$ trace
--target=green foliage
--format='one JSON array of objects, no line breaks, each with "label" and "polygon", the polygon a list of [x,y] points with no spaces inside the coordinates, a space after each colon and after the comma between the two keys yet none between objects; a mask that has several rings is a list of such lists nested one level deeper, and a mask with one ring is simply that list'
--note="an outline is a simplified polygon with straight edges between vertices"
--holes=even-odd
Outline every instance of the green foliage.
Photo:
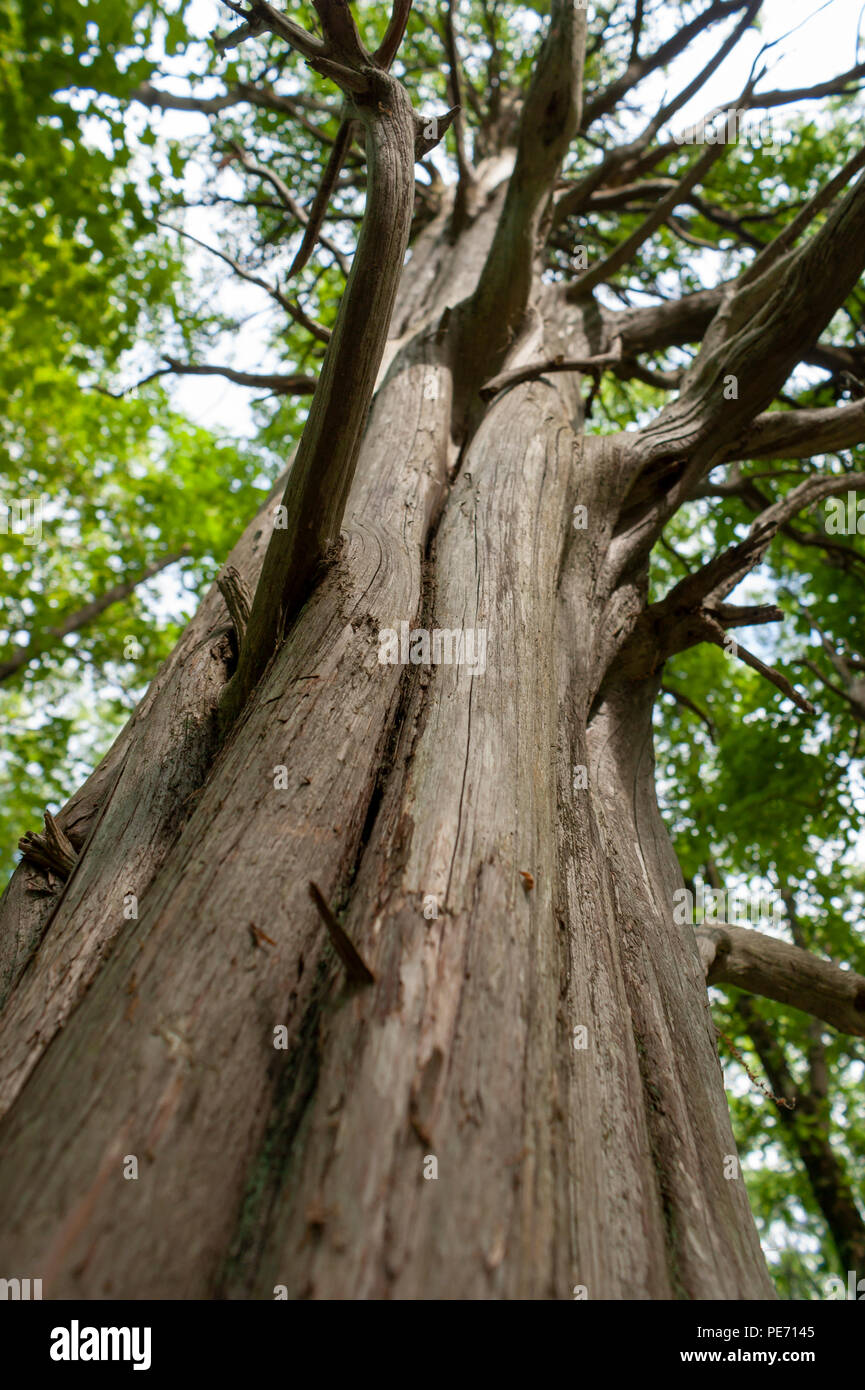
[{"label": "green foliage", "polygon": [[[743,883],[757,893],[789,894],[796,911],[795,936],[784,908],[779,925],[761,923],[814,951],[864,972],[862,721],[801,663],[806,659],[833,675],[822,640],[862,653],[863,582],[859,568],[833,569],[819,550],[783,536],[773,544],[746,601],[778,603],[788,614],[782,632],[761,628],[737,632],[737,639],[805,688],[820,711],[815,719],[802,713],[756,673],[715,647],[698,647],[671,660],[664,674],[665,688],[691,700],[699,714],[665,693],[658,705],[658,755],[661,791],[686,879],[713,871],[727,888]],[[865,1059],[862,1044],[826,1028],[822,1054],[830,1086],[825,1116],[819,1121],[795,1114],[793,1132],[781,1122],[776,1104],[745,1076],[734,1052],[722,1041],[731,1110],[752,1203],[782,1298],[823,1298],[826,1276],[845,1276],[802,1166],[799,1143],[811,1125],[827,1135],[860,1200],[865,1187],[865,1122],[860,1101]],[[750,515],[742,504],[724,499],[692,504],[667,529],[676,556],[660,548],[655,557],[654,589],[662,593],[683,571],[679,556],[694,565],[741,536]],[[765,999],[757,1007],[783,1052],[798,1086],[811,1089],[808,1019]],[[715,1020],[758,1078],[765,1073],[735,1004],[736,990],[713,991]],[[766,472],[766,466],[749,465],[745,474]]]},{"label": "green foliage", "polygon": [[[57,809],[103,753],[158,666],[246,520],[263,499],[278,463],[269,450],[196,426],[174,409],[164,390],[155,386],[118,400],[94,390],[95,382],[123,373],[124,353],[158,335],[160,324],[179,313],[191,290],[176,249],[155,236],[134,169],[138,144],[116,102],[152,71],[152,63],[136,56],[156,21],[151,10],[120,4],[100,6],[98,23],[78,4],[36,7],[7,4],[0,46],[0,228],[5,253],[0,270],[0,494],[4,511],[17,500],[42,505],[41,538],[17,533],[9,521],[0,566],[0,664],[28,645],[37,655],[0,685],[0,719],[5,733],[0,762],[0,856],[7,872],[20,834],[40,826],[43,808]],[[131,581],[175,551],[184,557],[76,632],[60,640],[50,631],[107,590]],[[191,307],[183,331],[193,343],[220,321]],[[72,99],[86,81],[100,92]]]}]

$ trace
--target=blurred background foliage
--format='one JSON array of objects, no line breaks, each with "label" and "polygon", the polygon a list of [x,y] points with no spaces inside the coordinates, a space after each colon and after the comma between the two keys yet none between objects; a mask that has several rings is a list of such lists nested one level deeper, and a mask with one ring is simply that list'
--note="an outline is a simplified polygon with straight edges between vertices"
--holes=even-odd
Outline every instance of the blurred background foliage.
[{"label": "blurred background foliage", "polygon": [[[363,207],[364,153],[352,148],[325,224],[326,241],[285,294],[320,331],[312,334],[269,293],[236,276],[236,269],[282,292],[300,234],[279,186],[308,207],[340,120],[333,89],[283,46],[257,40],[218,54],[211,39],[236,23],[211,0],[0,3],[0,499],[43,499],[42,539],[3,535],[0,571],[0,663],[21,663],[0,682],[0,853],[4,874],[14,864],[16,839],[64,801],[110,744],[286,459],[302,427],[308,399],[214,380],[166,373],[165,354],[188,366],[214,363],[252,373],[316,373],[335,314]],[[781,922],[759,924],[865,973],[862,752],[865,722],[865,537],[828,535],[824,508],[786,528],[735,601],[778,602],[785,624],[739,634],[743,644],[782,668],[818,707],[807,717],[745,665],[703,646],[669,662],[657,711],[658,786],[687,881],[747,886],[783,901]],[[861,1211],[865,1181],[864,1047],[771,1002],[712,991],[732,1113],[752,1202],[782,1297],[822,1298],[827,1273],[846,1273],[820,1210],[804,1156],[822,1142],[835,1157]],[[735,274],[850,154],[861,139],[861,101],[834,99],[773,110],[774,146],[732,145],[696,195],[644,244],[633,264],[599,295],[619,308],[674,298]],[[476,159],[514,118],[548,5],[462,0],[454,8],[465,77],[464,116]],[[827,459],[716,470],[701,494],[674,516],[652,562],[655,595],[743,535],[757,510],[814,471],[863,469],[862,449]],[[398,65],[420,110],[449,106],[443,5],[418,0]],[[550,236],[548,277],[569,276],[577,244],[595,261],[635,228],[654,204],[647,201],[562,221]],[[589,430],[633,429],[667,399],[656,386],[606,376],[589,397]],[[586,82],[590,93],[624,67],[631,42],[629,6],[594,4]],[[815,366],[797,373],[778,409],[831,404],[865,391],[856,378]],[[565,174],[575,179],[646,119],[631,107],[595,122],[591,140],[576,140]],[[417,229],[434,217],[453,166],[453,131],[446,148],[418,169]],[[768,1035],[795,1085],[814,1102],[786,1113],[766,1092]],[[645,22],[656,43],[702,6],[648,1]],[[861,286],[832,325],[833,342],[864,349]],[[117,585],[126,594],[64,637],[54,630]],[[390,4],[356,3],[355,12],[371,43],[384,31]],[[651,174],[674,177],[693,155],[679,146]],[[670,349],[653,364],[667,372],[685,366],[691,353]],[[297,18],[315,28],[312,6],[296,4]]]}]

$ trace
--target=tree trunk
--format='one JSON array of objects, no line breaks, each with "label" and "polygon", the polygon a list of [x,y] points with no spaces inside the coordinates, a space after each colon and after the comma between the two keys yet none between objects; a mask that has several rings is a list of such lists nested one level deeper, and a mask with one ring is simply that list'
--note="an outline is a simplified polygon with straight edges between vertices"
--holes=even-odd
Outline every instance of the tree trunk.
[{"label": "tree trunk", "polygon": [[[97,772],[92,834],[65,889],[33,906],[20,868],[6,901],[20,945],[0,1026],[0,1222],[3,1268],[43,1278],[46,1297],[129,1298],[288,1297],[570,1298],[578,1285],[592,1298],[757,1298],[773,1296],[738,1167],[694,931],[673,925],[673,895],[683,882],[655,801],[651,724],[657,677],[633,680],[606,651],[612,618],[645,602],[643,579],[616,589],[610,560],[627,480],[622,437],[584,436],[578,376],[564,371],[501,391],[466,444],[443,312],[473,293],[502,205],[506,161],[479,170],[478,215],[452,244],[445,210],[416,241],[392,322],[392,344],[364,437],[344,524],[342,552],[315,589],[217,755],[215,708],[230,667],[215,631],[226,615],[214,592],[108,761],[121,781]],[[487,631],[486,667],[380,663],[380,631],[409,628]],[[556,354],[604,351],[563,297],[548,296],[509,356],[509,366]],[[370,986],[347,983],[308,888],[314,880],[376,979]],[[254,584],[266,538],[259,518],[231,561]],[[588,530],[570,524],[577,503],[590,509]],[[123,916],[128,893],[138,897],[138,918]],[[138,1179],[124,1177],[125,1157],[138,1158]]]}]

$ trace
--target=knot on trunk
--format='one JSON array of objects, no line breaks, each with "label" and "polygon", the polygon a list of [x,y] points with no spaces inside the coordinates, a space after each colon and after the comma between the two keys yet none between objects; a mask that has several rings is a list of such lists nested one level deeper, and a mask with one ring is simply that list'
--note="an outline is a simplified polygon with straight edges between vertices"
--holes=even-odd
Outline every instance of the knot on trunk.
[{"label": "knot on trunk", "polygon": [[70,876],[78,858],[78,854],[74,847],[50,812],[46,810],[44,814],[45,833],[28,832],[19,840],[18,847],[25,858],[49,874],[54,874],[65,882]]}]

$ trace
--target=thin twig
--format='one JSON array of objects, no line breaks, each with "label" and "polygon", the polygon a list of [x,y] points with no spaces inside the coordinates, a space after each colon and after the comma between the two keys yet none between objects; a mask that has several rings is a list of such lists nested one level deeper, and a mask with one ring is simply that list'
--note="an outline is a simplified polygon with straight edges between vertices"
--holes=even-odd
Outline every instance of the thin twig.
[{"label": "thin twig", "polygon": [[360,956],[353,944],[327,904],[319,888],[314,881],[309,881],[309,892],[327,930],[335,950],[343,963],[349,980],[359,984],[373,984],[375,978]]}]

